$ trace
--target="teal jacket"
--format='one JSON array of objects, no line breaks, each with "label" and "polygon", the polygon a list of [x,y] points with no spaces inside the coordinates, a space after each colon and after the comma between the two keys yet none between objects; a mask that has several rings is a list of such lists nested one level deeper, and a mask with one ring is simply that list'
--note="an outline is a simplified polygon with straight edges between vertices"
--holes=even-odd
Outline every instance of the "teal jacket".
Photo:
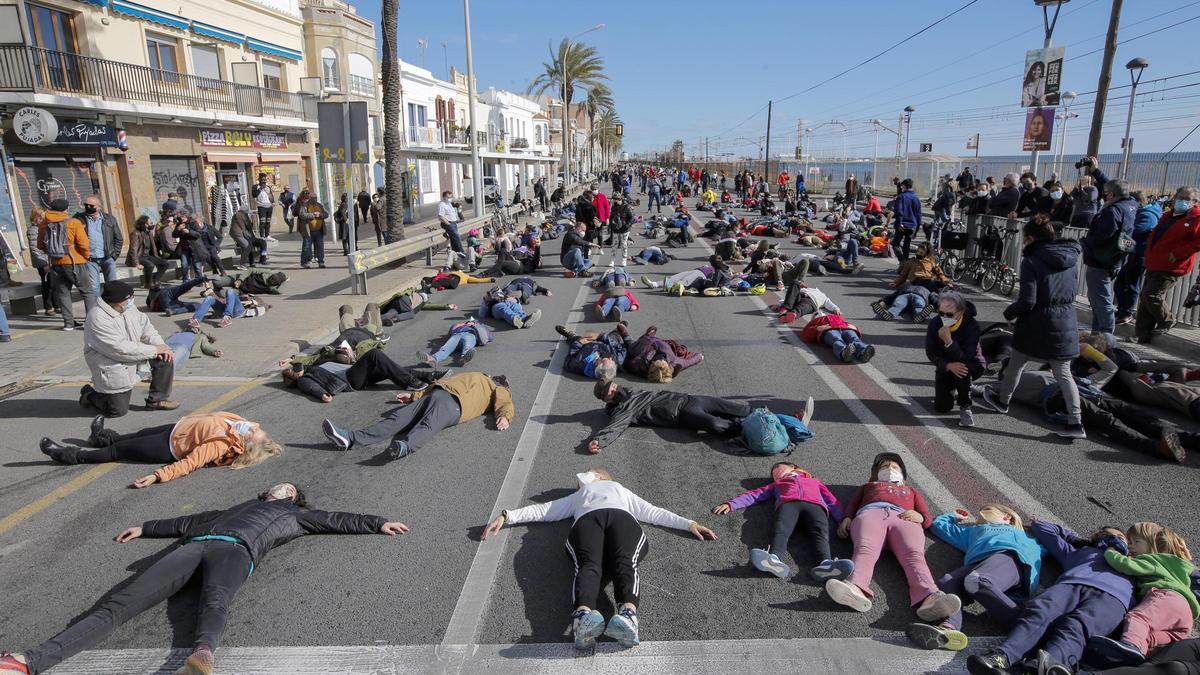
[{"label": "teal jacket", "polygon": [[1031,597],[1038,586],[1042,557],[1045,550],[1036,540],[1021,529],[1008,525],[995,525],[984,522],[976,525],[959,525],[955,514],[947,513],[936,518],[929,529],[937,536],[965,553],[964,562],[969,565],[978,563],[995,553],[1009,551],[1015,553],[1023,569],[1023,578],[1026,582],[1025,593]]}]

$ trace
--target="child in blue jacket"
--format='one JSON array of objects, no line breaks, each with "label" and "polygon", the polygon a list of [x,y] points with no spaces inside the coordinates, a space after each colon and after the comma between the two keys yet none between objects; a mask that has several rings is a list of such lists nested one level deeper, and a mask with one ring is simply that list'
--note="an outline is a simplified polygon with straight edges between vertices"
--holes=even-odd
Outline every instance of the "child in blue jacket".
[{"label": "child in blue jacket", "polygon": [[1109,635],[1120,625],[1132,602],[1134,587],[1130,577],[1117,573],[1107,562],[1103,553],[1111,548],[1127,556],[1129,551],[1125,534],[1120,529],[1109,527],[1099,530],[1088,540],[1060,525],[1035,520],[1030,527],[1033,536],[1061,565],[1063,572],[1056,582],[1025,604],[1005,641],[995,649],[969,657],[967,664],[970,675],[1005,675],[1019,671],[1019,663],[1033,654],[1032,671],[1039,673],[1071,673],[1069,669],[1079,662],[1089,637]]},{"label": "child in blue jacket", "polygon": [[[1010,625],[1020,611],[1020,605],[1009,596],[1010,591],[1022,597],[1031,597],[1038,585],[1044,550],[1038,541],[1025,532],[1021,516],[1010,506],[992,503],[979,508],[978,521],[972,522],[969,516],[958,513],[943,514],[933,521],[930,530],[941,539],[964,552],[964,565],[938,579],[938,586],[943,592],[955,594],[968,603],[973,599],[979,602],[993,619],[1004,625]],[[967,646],[968,638],[961,632],[962,616],[961,609],[939,625],[916,623],[910,625],[905,633],[913,643],[925,649],[961,650]]]}]

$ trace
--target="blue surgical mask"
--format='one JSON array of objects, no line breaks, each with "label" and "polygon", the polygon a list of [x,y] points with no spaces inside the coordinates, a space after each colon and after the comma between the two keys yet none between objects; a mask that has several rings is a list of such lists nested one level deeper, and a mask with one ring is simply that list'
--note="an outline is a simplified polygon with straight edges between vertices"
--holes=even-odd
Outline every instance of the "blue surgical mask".
[{"label": "blue surgical mask", "polygon": [[249,421],[236,421],[231,423],[232,428],[239,436],[244,438],[250,434],[258,425]]},{"label": "blue surgical mask", "polygon": [[1050,193],[1051,199],[1058,200],[1062,198],[1064,194],[1062,190],[1055,190]]},{"label": "blue surgical mask", "polygon": [[1184,213],[1188,211],[1192,208],[1192,200],[1175,199],[1173,205],[1173,209],[1175,213]]}]

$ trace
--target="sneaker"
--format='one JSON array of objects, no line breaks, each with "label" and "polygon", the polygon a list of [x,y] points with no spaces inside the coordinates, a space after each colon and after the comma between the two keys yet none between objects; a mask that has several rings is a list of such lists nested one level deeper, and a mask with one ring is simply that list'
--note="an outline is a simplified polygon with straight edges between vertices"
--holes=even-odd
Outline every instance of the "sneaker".
[{"label": "sneaker", "polygon": [[1069,424],[1063,429],[1055,432],[1056,435],[1062,438],[1079,439],[1083,439],[1087,438],[1086,432],[1081,424]]},{"label": "sneaker", "polygon": [[825,590],[832,600],[838,604],[848,607],[862,613],[868,612],[872,607],[872,602],[857,585],[838,579],[829,579],[825,584]]},{"label": "sneaker", "polygon": [[60,444],[48,438],[42,438],[39,444],[39,448],[42,453],[59,463],[71,465],[78,464],[78,454],[79,448]]},{"label": "sneaker", "polygon": [[476,350],[473,348],[466,350],[462,352],[458,360],[457,365],[463,366],[471,361],[475,355]]},{"label": "sneaker", "polygon": [[972,409],[968,407],[969,408],[962,408],[960,412],[959,427],[970,428],[975,426],[975,423]]},{"label": "sneaker", "polygon": [[229,326],[232,322],[232,317],[228,316],[223,316],[218,324],[218,328],[225,328]]},{"label": "sneaker", "polygon": [[512,324],[515,328],[520,329],[524,327],[524,318],[514,316],[512,319]]},{"label": "sneaker", "polygon": [[614,321],[619,322],[622,320],[622,311],[619,307],[614,305],[610,313]]},{"label": "sneaker", "polygon": [[1186,460],[1186,451],[1182,446],[1179,433],[1174,431],[1164,430],[1159,441],[1159,452],[1163,457],[1181,464]]},{"label": "sneaker", "polygon": [[1000,401],[998,392],[991,386],[983,387],[982,396],[984,406],[998,413],[1005,414],[1009,413],[1009,403]]},{"label": "sneaker", "polygon": [[425,365],[436,370],[439,364],[438,360],[428,352],[418,350],[416,353],[418,359]]},{"label": "sneaker", "polygon": [[750,550],[750,561],[753,567],[761,571],[775,576],[782,579],[789,577],[791,573],[790,567],[779,559],[778,556],[763,549],[759,549],[755,548]]},{"label": "sneaker", "polygon": [[1147,658],[1137,647],[1125,641],[1098,636],[1092,636],[1087,642],[1085,653],[1085,658],[1088,663],[1102,670],[1141,665]]},{"label": "sneaker", "polygon": [[826,276],[827,272],[824,267],[818,265],[814,268],[810,268],[810,272],[815,275],[820,276]]},{"label": "sneaker", "polygon": [[863,270],[865,266],[863,263],[855,263],[851,268],[849,272],[850,275],[855,276],[859,274]]},{"label": "sneaker", "polygon": [[777,292],[782,292],[786,290],[786,288],[782,282],[778,282],[774,285],[773,289]]},{"label": "sneaker", "polygon": [[645,288],[650,289],[655,288],[655,283],[646,276],[643,275],[639,277],[639,281]]},{"label": "sneaker", "polygon": [[0,673],[19,673],[27,675],[31,672],[26,664],[22,655],[15,654],[8,652],[0,652]]},{"label": "sneaker", "polygon": [[1175,325],[1175,320],[1169,320],[1167,321],[1159,322],[1152,331],[1152,335],[1162,335],[1168,333]]},{"label": "sneaker", "polygon": [[636,610],[629,607],[622,607],[609,621],[603,634],[614,639],[623,647],[627,648],[637,646],[640,642],[638,634],[638,620]]},{"label": "sneaker", "polygon": [[576,610],[572,615],[572,631],[574,635],[575,647],[581,650],[593,647],[597,638],[605,632],[606,623],[603,615],[597,610],[581,609]]},{"label": "sneaker", "polygon": [[1134,323],[1134,316],[1123,316],[1121,317],[1117,317],[1115,321],[1116,325],[1126,325]]},{"label": "sneaker", "polygon": [[805,426],[809,426],[815,410],[815,399],[810,395],[806,400],[804,408],[798,416]]},{"label": "sneaker", "polygon": [[820,564],[810,569],[810,573],[813,578],[819,581],[825,581],[831,579],[843,580],[849,577],[853,573],[854,567],[853,561],[846,559],[835,559],[829,560],[825,560]]},{"label": "sneaker", "polygon": [[576,278],[577,274],[572,270],[565,270],[563,274],[564,278]]},{"label": "sneaker", "polygon": [[594,276],[594,273],[589,270],[583,270],[576,275],[579,277],[586,278],[590,278]]},{"label": "sneaker", "polygon": [[855,360],[859,363],[867,363],[871,361],[875,355],[876,351],[873,345],[866,345],[866,347],[859,353],[855,356]]},{"label": "sneaker", "polygon": [[919,648],[928,650],[941,649],[952,651],[960,651],[968,646],[968,637],[960,631],[949,627],[932,625],[923,623],[913,623],[908,626],[905,632],[910,642]]},{"label": "sneaker", "polygon": [[64,325],[62,329],[64,331],[73,331],[76,329],[74,325]]},{"label": "sneaker", "polygon": [[936,305],[931,302],[926,305],[919,313],[914,316],[914,323],[926,323],[936,310]]},{"label": "sneaker", "polygon": [[427,382],[432,383],[449,376],[453,373],[453,369],[445,369],[441,370],[432,370],[427,375]]},{"label": "sneaker", "polygon": [[211,649],[207,647],[200,647],[190,654],[183,665],[178,670],[174,671],[174,675],[211,675],[214,671],[215,661],[213,653]]},{"label": "sneaker", "polygon": [[840,360],[847,363],[851,362],[853,360],[855,348],[853,344],[845,344],[839,355]]},{"label": "sneaker", "polygon": [[536,309],[533,313],[529,314],[523,321],[524,327],[530,327],[540,319],[542,314],[541,309]]},{"label": "sneaker", "polygon": [[791,324],[796,320],[798,316],[795,312],[791,311],[787,311],[780,315],[779,320],[780,324]]},{"label": "sneaker", "polygon": [[570,331],[563,325],[556,325],[555,330],[558,334],[565,338],[565,339],[572,340],[576,339],[577,335]]},{"label": "sneaker", "polygon": [[145,399],[145,409],[152,411],[168,411],[177,409],[180,405],[180,403],[176,401],[163,399],[164,400],[157,400]]},{"label": "sneaker", "polygon": [[877,318],[882,320],[889,321],[893,318],[886,306],[883,300],[878,300],[870,306]]},{"label": "sneaker", "polygon": [[975,654],[968,657],[966,664],[970,675],[1008,675],[1012,672],[1006,656],[1002,653],[997,651],[989,651],[982,654]]},{"label": "sneaker", "polygon": [[396,460],[404,458],[416,452],[411,448],[407,442],[403,440],[394,440],[388,447],[386,451],[386,457],[390,460]]},{"label": "sneaker", "polygon": [[960,611],[962,606],[961,599],[956,595],[936,590],[924,599],[916,611],[917,616],[924,621],[934,622],[943,620]]},{"label": "sneaker", "polygon": [[350,449],[353,445],[351,434],[348,430],[335,425],[333,421],[329,419],[325,419],[322,424],[322,430],[327,439],[339,450],[345,451]]}]

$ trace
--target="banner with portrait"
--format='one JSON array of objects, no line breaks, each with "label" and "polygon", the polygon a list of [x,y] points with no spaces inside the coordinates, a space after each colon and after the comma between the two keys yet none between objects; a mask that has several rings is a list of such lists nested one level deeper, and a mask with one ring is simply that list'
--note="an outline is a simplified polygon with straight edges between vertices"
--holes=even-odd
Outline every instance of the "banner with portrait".
[{"label": "banner with portrait", "polygon": [[1055,108],[1031,108],[1027,112],[1023,142],[1023,151],[1048,151],[1051,147]]},{"label": "banner with portrait", "polygon": [[1046,49],[1033,49],[1026,52],[1021,95],[1021,106],[1026,108],[1044,106],[1054,107],[1059,104],[1065,48],[1059,47]]}]

